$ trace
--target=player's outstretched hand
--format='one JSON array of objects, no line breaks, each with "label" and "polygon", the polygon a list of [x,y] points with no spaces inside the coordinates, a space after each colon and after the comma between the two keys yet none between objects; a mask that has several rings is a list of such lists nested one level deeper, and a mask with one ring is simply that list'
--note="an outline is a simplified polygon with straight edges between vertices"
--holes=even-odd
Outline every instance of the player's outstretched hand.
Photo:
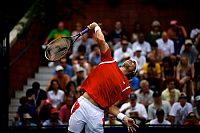
[{"label": "player's outstretched hand", "polygon": [[123,121],[125,125],[126,123],[128,130],[128,132],[133,133],[135,133],[137,128],[139,128],[139,127],[132,118],[130,118],[126,116],[125,117]]},{"label": "player's outstretched hand", "polygon": [[88,26],[89,29],[94,29],[98,24],[95,22],[94,22],[89,25]]}]

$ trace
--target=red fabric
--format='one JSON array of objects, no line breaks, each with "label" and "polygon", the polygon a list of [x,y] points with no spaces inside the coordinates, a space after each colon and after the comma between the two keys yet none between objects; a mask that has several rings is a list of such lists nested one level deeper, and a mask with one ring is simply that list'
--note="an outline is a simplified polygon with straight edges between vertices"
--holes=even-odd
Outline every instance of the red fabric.
[{"label": "red fabric", "polygon": [[[105,109],[109,107],[115,103],[119,100],[122,100],[127,99],[131,91],[128,80],[119,68],[117,62],[111,62],[113,63],[108,63],[100,64],[93,70],[85,81],[82,85],[82,87],[97,104],[99,104],[100,107]],[[104,53],[101,53],[101,55],[102,61],[106,62],[107,61],[113,61],[115,60],[111,57],[110,50],[108,50]],[[129,89],[124,89],[127,88]]]},{"label": "red fabric", "polygon": [[71,115],[72,114],[80,107],[80,104],[78,102],[78,100],[77,100],[74,105],[72,109]]}]

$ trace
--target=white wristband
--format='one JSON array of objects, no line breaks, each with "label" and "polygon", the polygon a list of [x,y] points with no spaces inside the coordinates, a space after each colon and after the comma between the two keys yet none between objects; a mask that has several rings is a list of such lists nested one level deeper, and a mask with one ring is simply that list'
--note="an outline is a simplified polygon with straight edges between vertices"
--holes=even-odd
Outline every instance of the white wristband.
[{"label": "white wristband", "polygon": [[101,30],[101,28],[97,25],[94,30],[95,30],[95,34],[98,30]]},{"label": "white wristband", "polygon": [[126,115],[122,114],[124,113],[119,113],[117,116],[118,119],[122,121]]}]

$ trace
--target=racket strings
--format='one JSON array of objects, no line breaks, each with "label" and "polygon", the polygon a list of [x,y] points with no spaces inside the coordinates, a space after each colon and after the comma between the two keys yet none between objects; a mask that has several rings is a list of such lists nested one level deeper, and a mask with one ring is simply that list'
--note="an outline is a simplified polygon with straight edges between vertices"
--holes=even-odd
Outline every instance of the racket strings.
[{"label": "racket strings", "polygon": [[70,40],[65,38],[60,38],[56,40],[51,43],[50,44],[46,51],[47,51],[46,54],[47,58],[48,58],[53,61],[57,60],[63,57],[67,52],[70,46]]}]

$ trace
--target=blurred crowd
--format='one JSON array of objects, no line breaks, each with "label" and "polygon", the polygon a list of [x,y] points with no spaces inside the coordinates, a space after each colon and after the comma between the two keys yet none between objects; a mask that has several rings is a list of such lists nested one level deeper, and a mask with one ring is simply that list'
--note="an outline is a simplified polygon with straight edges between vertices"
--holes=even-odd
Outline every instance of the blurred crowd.
[{"label": "blurred crowd", "polygon": [[[133,118],[138,125],[174,125],[195,126],[200,125],[200,38],[200,24],[190,31],[187,31],[185,27],[176,20],[171,20],[168,25],[168,29],[163,29],[161,24],[157,19],[150,24],[151,30],[144,33],[144,26],[138,22],[134,24],[134,27],[127,30],[120,21],[116,21],[113,25],[111,33],[107,31],[102,23],[99,24],[111,49],[112,55],[120,67],[124,61],[131,58],[137,60],[138,64],[138,71],[131,82],[132,92],[127,102],[120,105],[120,111]],[[20,105],[16,113],[14,126],[52,126],[67,125],[71,112],[71,108],[76,100],[83,92],[81,85],[88,75],[101,61],[101,57],[98,45],[96,43],[95,36],[89,32],[80,37],[74,44],[65,57],[56,62],[47,62],[48,67],[53,68],[52,77],[49,77],[49,82],[45,90],[40,87],[39,81],[33,83],[32,88],[28,89],[25,96],[20,98]],[[77,22],[73,31],[68,30],[64,21],[60,21],[55,29],[52,30],[44,41],[43,50],[52,39],[61,36],[68,36],[77,34],[84,28],[82,24]],[[105,125],[123,125],[115,116],[105,111]]]}]

